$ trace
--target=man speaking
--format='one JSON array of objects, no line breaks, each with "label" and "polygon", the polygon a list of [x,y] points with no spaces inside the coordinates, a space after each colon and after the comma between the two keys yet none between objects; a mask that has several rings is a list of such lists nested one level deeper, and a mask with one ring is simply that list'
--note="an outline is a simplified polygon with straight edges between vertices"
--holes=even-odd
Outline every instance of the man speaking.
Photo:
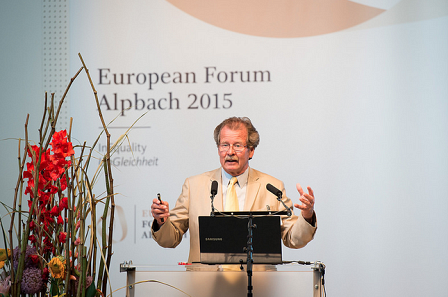
[{"label": "man speaking", "polygon": [[[283,182],[273,177],[249,167],[249,161],[253,156],[256,148],[259,143],[259,135],[249,118],[232,117],[225,120],[215,128],[214,137],[218,150],[221,168],[188,178],[183,185],[181,194],[178,199],[174,208],[170,211],[168,202],[154,199],[151,207],[151,211],[154,218],[152,229],[153,237],[160,246],[168,248],[175,248],[181,241],[184,233],[190,228],[190,249],[188,263],[200,262],[199,232],[198,217],[210,215],[210,188],[213,181],[218,181],[218,190],[213,204],[218,211],[265,211],[269,209],[273,211],[285,210],[283,204],[277,200],[277,196],[267,190],[266,187],[269,183],[282,192],[282,200],[291,209],[292,201],[286,196]],[[301,204],[293,204],[300,211],[300,215],[282,216],[281,233],[284,245],[291,248],[301,248],[313,239],[317,227],[314,209],[315,198],[312,189],[308,186],[308,193],[304,192],[301,186],[297,184]]]}]

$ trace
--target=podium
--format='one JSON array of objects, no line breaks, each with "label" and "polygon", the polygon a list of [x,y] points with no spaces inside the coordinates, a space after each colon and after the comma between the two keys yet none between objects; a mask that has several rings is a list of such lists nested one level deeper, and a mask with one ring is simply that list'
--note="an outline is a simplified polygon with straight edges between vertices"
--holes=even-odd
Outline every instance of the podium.
[{"label": "podium", "polygon": [[[168,296],[179,297],[192,296],[196,297],[247,296],[247,280],[246,271],[216,271],[202,270],[186,271],[184,265],[175,266],[137,265],[126,262],[120,265],[120,272],[126,272],[126,297],[153,296]],[[320,262],[315,262],[310,266],[295,264],[288,264],[276,265],[276,271],[259,271],[255,269],[253,274],[254,296],[261,297],[284,296],[309,297],[320,297],[322,293],[322,282],[324,265]],[[218,267],[214,265],[205,265],[203,267]]]}]

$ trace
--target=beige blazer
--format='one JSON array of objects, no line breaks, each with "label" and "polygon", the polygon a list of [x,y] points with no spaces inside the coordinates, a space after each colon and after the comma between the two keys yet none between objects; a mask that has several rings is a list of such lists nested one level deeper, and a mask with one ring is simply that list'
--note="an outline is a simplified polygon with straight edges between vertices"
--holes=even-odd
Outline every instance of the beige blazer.
[{"label": "beige blazer", "polygon": [[[160,246],[168,248],[174,248],[181,242],[183,234],[189,229],[190,231],[190,244],[189,263],[200,262],[199,236],[198,217],[210,215],[211,209],[210,189],[212,180],[218,181],[218,192],[214,200],[214,206],[218,211],[223,211],[223,204],[221,174],[221,168],[188,178],[187,178],[182,188],[182,192],[177,201],[175,206],[170,212],[170,216],[158,231],[154,232],[152,227],[153,237]],[[293,202],[286,196],[283,182],[259,171],[249,168],[248,180],[245,205],[243,210],[259,211],[263,211],[267,210],[267,204],[272,211],[280,210],[284,210],[283,205],[278,201],[276,196],[266,190],[266,184],[270,183],[283,192],[283,200],[290,208]],[[281,229],[282,233],[282,239],[285,246],[292,248],[300,248],[304,246],[313,239],[315,233],[317,228],[317,224],[313,227],[300,215],[298,216],[294,215],[291,217],[283,216]]]}]

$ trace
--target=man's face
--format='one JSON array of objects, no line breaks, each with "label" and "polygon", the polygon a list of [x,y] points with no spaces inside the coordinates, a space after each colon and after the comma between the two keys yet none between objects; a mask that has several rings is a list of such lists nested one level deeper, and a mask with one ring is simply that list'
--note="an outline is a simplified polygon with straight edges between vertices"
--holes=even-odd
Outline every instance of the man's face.
[{"label": "man's face", "polygon": [[228,144],[232,145],[227,152],[220,152],[218,147],[218,151],[220,158],[220,162],[222,166],[225,171],[233,176],[237,176],[243,173],[249,167],[248,160],[253,157],[254,152],[254,148],[244,148],[243,151],[238,153],[234,151],[233,145],[238,144],[245,146],[248,144],[246,142],[248,134],[247,129],[243,126],[236,130],[231,130],[226,126],[221,129],[220,136],[220,144]]}]

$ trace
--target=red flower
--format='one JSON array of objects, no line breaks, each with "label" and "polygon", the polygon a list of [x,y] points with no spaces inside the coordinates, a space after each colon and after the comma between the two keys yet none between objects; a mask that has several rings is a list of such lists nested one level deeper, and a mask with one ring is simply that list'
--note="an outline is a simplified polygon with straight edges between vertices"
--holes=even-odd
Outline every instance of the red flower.
[{"label": "red flower", "polygon": [[67,142],[66,136],[67,138],[67,134],[66,130],[62,130],[58,132],[53,133],[51,145],[54,146],[58,144],[65,143]]},{"label": "red flower", "polygon": [[60,243],[64,243],[66,240],[67,233],[65,232],[61,232],[60,231],[59,236],[58,238]]},{"label": "red flower", "polygon": [[[40,150],[39,147],[37,145],[32,145],[31,147],[32,151],[34,151],[35,156],[36,154],[36,160],[37,158]],[[32,158],[33,156],[33,152],[32,154],[31,150],[28,149],[27,152],[29,157]]]},{"label": "red flower", "polygon": [[67,184],[66,175],[65,177],[64,173],[60,179],[60,185],[61,191],[63,191],[67,188]]},{"label": "red flower", "polygon": [[44,239],[44,252],[48,252],[51,251],[51,253],[54,249],[53,244],[52,244],[50,239],[46,236]]},{"label": "red flower", "polygon": [[47,192],[46,192],[39,191],[39,202],[40,202],[39,206],[42,208],[43,208],[50,202],[51,198],[51,193]]},{"label": "red flower", "polygon": [[69,167],[71,163],[62,158],[61,157],[60,159],[58,155],[54,155],[50,156],[52,163],[48,165],[47,170],[48,173],[50,178],[54,181],[55,181],[61,177],[65,171],[65,166]]},{"label": "red flower", "polygon": [[[67,189],[67,178],[65,174],[66,170],[72,165],[70,160],[66,160],[66,158],[74,155],[73,144],[68,141],[66,129],[53,134],[50,148],[44,151],[39,146],[35,145],[28,147],[27,154],[31,160],[26,165],[26,169],[23,173],[23,179],[27,179],[27,182],[24,193],[29,195],[30,199],[28,203],[30,214],[36,216],[36,219],[30,223],[30,229],[35,230],[38,228],[43,229],[45,238],[42,244],[43,252],[56,251],[51,240],[56,229],[55,223],[63,225],[64,221],[61,215],[61,211],[68,208],[68,199],[65,197],[60,200],[58,205],[55,200],[55,194],[60,193]],[[33,243],[42,238],[37,238],[37,234],[29,235],[29,240]],[[36,207],[31,209],[34,201]],[[61,240],[63,235],[59,234]],[[37,187],[37,194],[34,192]]]},{"label": "red flower", "polygon": [[68,142],[67,138],[67,134],[66,130],[62,130],[53,134],[53,139],[51,143],[53,150],[54,154],[61,154],[65,159],[65,157],[73,155],[74,153],[73,147],[71,142]]},{"label": "red flower", "polygon": [[37,264],[39,261],[39,256],[37,255],[31,255],[29,256],[33,264]]},{"label": "red flower", "polygon": [[42,279],[44,282],[45,284],[48,280],[49,276],[49,270],[46,266],[43,270],[42,275]]},{"label": "red flower", "polygon": [[35,243],[37,241],[35,236],[34,235],[30,235],[28,239],[31,243]]},{"label": "red flower", "polygon": [[62,198],[59,204],[59,212],[60,212],[64,209],[68,209],[68,199],[69,198],[65,197],[63,198]]},{"label": "red flower", "polygon": [[60,212],[59,211],[58,206],[54,206],[50,212],[51,215],[54,216],[58,216]]},{"label": "red flower", "polygon": [[33,200],[32,202],[32,200],[28,200],[28,206],[30,210],[32,207]]},{"label": "red flower", "polygon": [[49,226],[55,223],[55,221],[52,214],[44,208],[45,209],[41,209],[40,219],[40,223],[42,224],[45,231],[48,232],[49,232]]},{"label": "red flower", "polygon": [[29,179],[29,183],[34,177],[33,175],[34,169],[33,163],[27,163],[27,171],[24,171],[23,174],[23,178],[28,179]]}]

